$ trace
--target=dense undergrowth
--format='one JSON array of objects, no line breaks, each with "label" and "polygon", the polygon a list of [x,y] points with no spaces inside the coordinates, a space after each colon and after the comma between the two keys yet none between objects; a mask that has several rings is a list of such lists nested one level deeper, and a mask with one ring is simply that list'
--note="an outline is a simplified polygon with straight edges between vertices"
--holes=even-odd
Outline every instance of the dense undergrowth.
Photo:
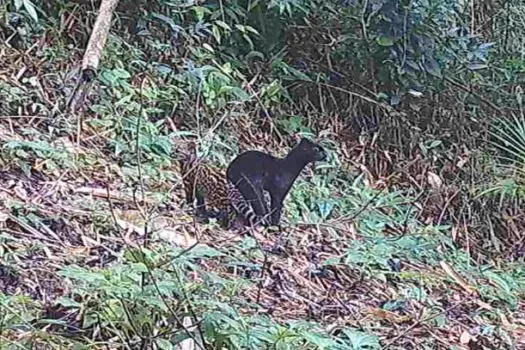
[{"label": "dense undergrowth", "polygon": [[[525,6],[519,1],[480,3],[448,1],[196,1],[120,1],[97,76],[81,112],[73,113],[66,108],[97,12],[91,1],[14,1],[0,4],[0,349],[40,348],[217,349],[515,349],[525,346],[524,190],[525,118],[523,109]],[[261,230],[245,235],[221,230],[213,220],[210,224],[194,223],[184,202],[175,154],[180,143],[193,136],[199,140],[199,151],[207,160],[223,168],[242,150],[259,149],[283,156],[301,134],[316,138],[327,150],[329,159],[303,172],[285,202],[285,250],[279,255],[266,252],[278,235]]]}]

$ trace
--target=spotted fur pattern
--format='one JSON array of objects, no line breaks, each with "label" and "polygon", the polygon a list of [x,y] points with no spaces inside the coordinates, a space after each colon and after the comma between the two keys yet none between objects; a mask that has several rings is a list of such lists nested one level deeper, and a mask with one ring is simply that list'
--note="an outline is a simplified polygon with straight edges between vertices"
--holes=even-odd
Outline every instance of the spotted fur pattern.
[{"label": "spotted fur pattern", "polygon": [[254,212],[250,204],[246,202],[240,191],[232,184],[227,182],[225,172],[220,169],[205,162],[197,157],[196,146],[193,142],[189,142],[186,146],[186,150],[182,152],[183,156],[180,162],[180,170],[187,203],[191,205],[197,200],[197,216],[203,217],[206,222],[208,218],[218,218],[224,228],[230,228],[230,226],[238,216],[245,219],[251,224],[262,222],[262,218],[258,218]]},{"label": "spotted fur pattern", "polygon": [[197,206],[196,215],[203,218],[206,222],[209,217],[217,216],[221,211],[226,212],[228,208],[226,182],[220,171],[197,157],[195,142],[191,142],[181,145],[179,152],[180,174],[181,176],[187,204],[193,205],[196,198],[197,202]]}]

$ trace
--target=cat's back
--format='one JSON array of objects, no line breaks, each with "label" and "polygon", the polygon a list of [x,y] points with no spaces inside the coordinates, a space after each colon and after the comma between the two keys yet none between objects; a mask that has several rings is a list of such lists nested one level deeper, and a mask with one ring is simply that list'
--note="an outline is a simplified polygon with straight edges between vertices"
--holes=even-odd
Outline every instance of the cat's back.
[{"label": "cat's back", "polygon": [[227,169],[227,176],[230,177],[234,176],[235,177],[241,173],[248,174],[261,174],[268,171],[269,167],[271,167],[276,163],[277,158],[269,154],[260,151],[254,150],[250,150],[242,153],[232,160]]}]

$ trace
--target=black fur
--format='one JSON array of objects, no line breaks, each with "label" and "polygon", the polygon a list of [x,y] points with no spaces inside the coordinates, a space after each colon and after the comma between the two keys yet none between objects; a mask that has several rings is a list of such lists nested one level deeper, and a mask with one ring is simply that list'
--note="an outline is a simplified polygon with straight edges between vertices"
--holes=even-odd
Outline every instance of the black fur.
[{"label": "black fur", "polygon": [[[258,151],[246,151],[235,158],[229,165],[226,173],[228,182],[232,184],[240,191],[246,202],[250,204],[256,216],[247,216],[244,208],[234,208],[238,213],[242,215],[253,225],[258,221],[266,226],[273,225],[279,226],[284,199],[303,168],[309,163],[326,159],[326,153],[323,148],[303,137],[299,144],[294,147],[285,158],[278,158],[266,153]],[[268,191],[270,198],[270,211],[265,196],[264,191]]]}]

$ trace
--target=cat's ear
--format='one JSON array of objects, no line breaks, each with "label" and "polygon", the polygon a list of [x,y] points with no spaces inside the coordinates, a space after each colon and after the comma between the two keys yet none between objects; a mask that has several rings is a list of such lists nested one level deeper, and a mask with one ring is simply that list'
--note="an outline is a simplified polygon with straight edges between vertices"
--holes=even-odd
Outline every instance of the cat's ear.
[{"label": "cat's ear", "polygon": [[175,158],[180,159],[188,159],[194,157],[196,157],[197,153],[197,138],[189,138],[187,139],[178,139],[174,144],[174,153],[176,154]]}]

